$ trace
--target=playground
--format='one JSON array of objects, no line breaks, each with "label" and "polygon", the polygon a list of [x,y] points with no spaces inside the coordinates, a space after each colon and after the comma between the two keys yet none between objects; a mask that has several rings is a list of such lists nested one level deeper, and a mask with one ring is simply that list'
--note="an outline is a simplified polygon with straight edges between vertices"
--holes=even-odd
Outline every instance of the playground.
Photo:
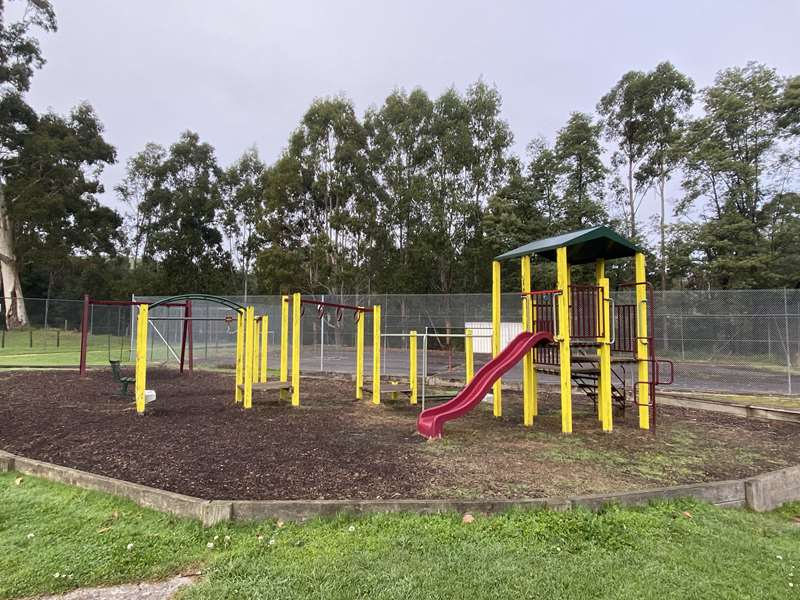
[{"label": "playground", "polygon": [[485,403],[465,417],[452,422],[443,441],[427,442],[415,432],[417,410],[405,400],[386,401],[379,405],[353,399],[352,380],[302,378],[303,399],[300,408],[278,399],[278,391],[256,397],[252,411],[244,411],[231,402],[233,375],[197,370],[188,379],[175,371],[155,369],[148,376],[160,397],[138,418],[130,402],[121,401],[107,371],[93,371],[83,380],[75,372],[5,373],[0,376],[0,441],[9,452],[185,494],[230,499],[433,498],[534,497],[597,493],[745,477],[800,462],[800,442],[795,424],[752,421],[720,414],[663,407],[657,435],[640,431],[635,416],[617,419],[614,434],[600,432],[589,400],[576,398],[573,436],[561,435],[558,394],[544,393],[534,431],[521,427],[521,393],[506,392],[504,418],[493,419],[491,405]]},{"label": "playground", "polygon": [[[444,336],[457,344],[462,373],[443,379],[431,375],[443,359],[429,351],[442,332],[387,328],[382,305],[328,300],[295,292],[266,307],[203,294],[186,294],[160,299],[103,300],[83,298],[78,366],[72,369],[0,373],[0,448],[19,455],[187,495],[221,499],[269,499],[534,498],[609,493],[748,477],[800,463],[800,443],[794,422],[755,420],[707,410],[658,404],[673,379],[672,361],[658,358],[653,336],[654,295],[646,279],[645,255],[637,246],[606,227],[596,227],[528,243],[493,260],[489,321],[466,321],[463,329],[448,328]],[[314,372],[302,352],[304,337],[324,333],[329,322],[345,373]],[[207,369],[196,365],[195,356],[207,350],[210,327],[223,331],[229,341],[218,348],[232,369]],[[109,365],[98,366],[91,324],[115,323],[104,337]],[[619,260],[628,261],[633,280],[611,286],[610,271]],[[503,297],[502,274],[518,272],[519,293]],[[163,345],[165,361],[156,359],[155,341]]]}]

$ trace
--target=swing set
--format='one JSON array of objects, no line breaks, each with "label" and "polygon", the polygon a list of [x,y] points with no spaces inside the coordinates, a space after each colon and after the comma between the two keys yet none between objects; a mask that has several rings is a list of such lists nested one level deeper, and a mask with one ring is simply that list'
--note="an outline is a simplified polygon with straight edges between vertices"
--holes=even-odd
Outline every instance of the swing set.
[{"label": "swing set", "polygon": [[[87,358],[93,318],[93,306],[139,307],[150,303],[139,301],[101,300],[90,297],[88,294],[84,295],[82,312],[79,363],[79,377],[87,377]],[[160,320],[168,320],[183,321],[181,336],[181,347],[180,356],[175,355],[182,374],[187,363],[186,359],[188,354],[188,368],[190,372],[193,367],[193,352],[192,329],[189,325],[192,320],[198,320],[192,317],[192,304],[190,298],[183,301],[162,301],[157,305],[169,308],[183,308],[183,316],[171,317],[161,317]],[[163,338],[156,328],[156,334]],[[109,360],[111,359],[109,340]]]}]

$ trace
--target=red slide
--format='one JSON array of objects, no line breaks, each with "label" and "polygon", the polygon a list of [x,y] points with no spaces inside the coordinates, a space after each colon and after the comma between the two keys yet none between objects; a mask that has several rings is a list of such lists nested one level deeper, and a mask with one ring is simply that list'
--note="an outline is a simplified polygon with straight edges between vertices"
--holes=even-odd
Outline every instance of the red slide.
[{"label": "red slide", "polygon": [[471,382],[466,385],[455,397],[443,404],[423,411],[418,418],[417,428],[419,433],[428,438],[438,438],[442,436],[444,423],[463,415],[473,409],[486,395],[494,383],[514,365],[521,360],[529,350],[541,344],[554,342],[551,332],[523,332],[514,338],[497,356],[482,367],[475,375]]}]

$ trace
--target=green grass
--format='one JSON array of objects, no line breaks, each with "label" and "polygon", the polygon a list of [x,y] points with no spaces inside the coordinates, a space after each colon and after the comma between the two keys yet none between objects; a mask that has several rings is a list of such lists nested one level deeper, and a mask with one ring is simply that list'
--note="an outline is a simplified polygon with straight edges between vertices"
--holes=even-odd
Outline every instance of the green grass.
[{"label": "green grass", "polygon": [[591,598],[638,599],[791,598],[800,596],[800,528],[794,520],[800,503],[764,516],[687,501],[658,504],[639,509],[610,508],[599,514],[587,512],[513,512],[464,524],[459,516],[378,515],[359,518],[319,519],[280,527],[274,522],[243,525],[221,525],[204,531],[196,522],[172,518],[102,494],[87,492],[26,477],[16,486],[16,474],[0,474],[0,598],[65,591],[74,587],[162,578],[189,569],[202,568],[204,579],[182,594],[181,598],[388,598]]},{"label": "green grass", "polygon": [[[30,330],[6,331],[4,339],[0,345],[0,365],[9,366],[59,366],[78,365],[80,352],[80,333],[73,331],[58,331],[54,329],[35,329]],[[130,341],[127,337],[98,335],[90,336],[87,354],[87,365],[107,365],[109,358],[120,359],[123,363],[128,362]]]}]

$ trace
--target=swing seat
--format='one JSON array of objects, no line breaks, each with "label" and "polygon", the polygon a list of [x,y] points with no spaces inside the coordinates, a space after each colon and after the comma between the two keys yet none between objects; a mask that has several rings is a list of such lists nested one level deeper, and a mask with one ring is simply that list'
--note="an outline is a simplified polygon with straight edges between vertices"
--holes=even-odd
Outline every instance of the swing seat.
[{"label": "swing seat", "polygon": [[135,377],[122,376],[119,360],[109,360],[114,378],[120,385],[120,394],[123,396],[127,396],[129,385],[135,383]]}]

